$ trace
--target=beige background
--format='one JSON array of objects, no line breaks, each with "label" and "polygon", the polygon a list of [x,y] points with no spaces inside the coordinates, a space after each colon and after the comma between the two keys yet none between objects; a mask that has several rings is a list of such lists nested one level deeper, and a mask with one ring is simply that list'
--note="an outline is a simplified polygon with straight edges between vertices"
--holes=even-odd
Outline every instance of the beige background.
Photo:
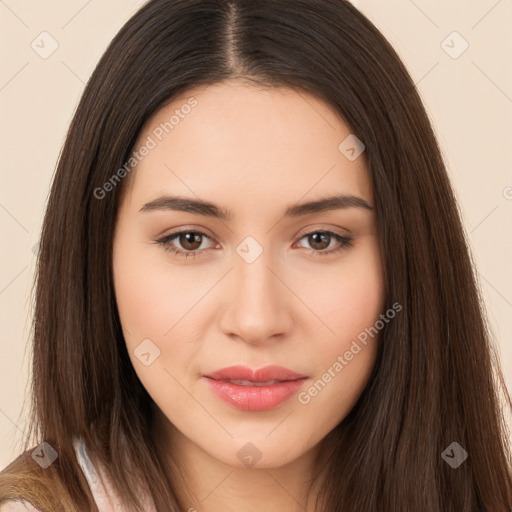
[{"label": "beige background", "polygon": [[[143,3],[135,0],[0,0],[0,32],[2,40],[2,65],[0,71],[1,144],[0,227],[2,242],[0,253],[0,318],[2,329],[0,365],[0,469],[15,457],[25,424],[22,412],[28,378],[29,354],[26,350],[30,323],[30,294],[35,262],[33,249],[38,239],[50,183],[64,135],[84,86],[106,46],[128,18]],[[430,112],[463,213],[465,226],[478,268],[481,284],[509,386],[512,391],[512,222],[512,61],[512,0],[391,0],[354,0],[355,4],[368,16],[392,43],[405,62]],[[45,60],[37,53],[50,50],[53,39],[58,49]]]}]

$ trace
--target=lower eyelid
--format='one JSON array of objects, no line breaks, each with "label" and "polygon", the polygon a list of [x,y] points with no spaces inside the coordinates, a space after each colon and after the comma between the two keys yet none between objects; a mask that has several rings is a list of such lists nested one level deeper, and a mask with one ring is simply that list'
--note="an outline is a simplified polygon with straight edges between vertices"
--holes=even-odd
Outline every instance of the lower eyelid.
[{"label": "lower eyelid", "polygon": [[[210,240],[214,246],[219,244],[214,239],[205,233],[194,230],[185,230],[173,233],[155,241],[164,247],[167,251],[181,255],[189,255],[193,256],[203,254],[208,249],[197,249],[192,251],[175,247],[171,245],[171,241],[175,239],[180,235],[186,233],[194,233]],[[328,231],[319,229],[305,233],[298,238],[298,242],[311,234],[320,233],[328,234],[338,242],[338,246],[330,249],[318,250],[303,248],[313,254],[326,255],[343,250],[352,246],[354,239],[348,236],[344,236],[332,231]]]}]

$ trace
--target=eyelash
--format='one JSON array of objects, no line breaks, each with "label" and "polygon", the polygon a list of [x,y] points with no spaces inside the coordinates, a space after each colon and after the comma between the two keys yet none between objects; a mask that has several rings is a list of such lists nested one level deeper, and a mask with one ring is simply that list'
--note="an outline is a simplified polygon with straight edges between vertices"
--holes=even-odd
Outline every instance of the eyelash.
[{"label": "eyelash", "polygon": [[[159,245],[163,246],[164,250],[179,256],[187,258],[190,256],[194,258],[202,254],[205,250],[186,251],[177,249],[170,244],[170,241],[182,234],[195,234],[203,236],[211,240],[211,237],[199,231],[193,230],[186,230],[173,233],[155,241]],[[340,252],[353,246],[354,239],[350,237],[345,237],[331,231],[317,230],[304,234],[299,240],[313,234],[328,234],[341,244],[333,249],[318,251],[320,250],[309,249],[310,253],[310,256],[325,256]]]}]

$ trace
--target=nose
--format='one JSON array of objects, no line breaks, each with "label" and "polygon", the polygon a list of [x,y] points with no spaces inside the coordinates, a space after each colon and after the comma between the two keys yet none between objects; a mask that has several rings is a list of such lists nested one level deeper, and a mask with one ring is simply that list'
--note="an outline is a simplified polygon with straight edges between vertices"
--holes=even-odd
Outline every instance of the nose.
[{"label": "nose", "polygon": [[293,315],[291,310],[294,299],[292,291],[286,286],[286,276],[273,263],[265,251],[253,263],[247,263],[243,259],[235,260],[234,268],[230,273],[229,283],[224,302],[225,306],[221,319],[221,328],[224,333],[234,338],[238,338],[250,344],[264,344],[269,341],[276,341],[291,331],[293,324]]}]

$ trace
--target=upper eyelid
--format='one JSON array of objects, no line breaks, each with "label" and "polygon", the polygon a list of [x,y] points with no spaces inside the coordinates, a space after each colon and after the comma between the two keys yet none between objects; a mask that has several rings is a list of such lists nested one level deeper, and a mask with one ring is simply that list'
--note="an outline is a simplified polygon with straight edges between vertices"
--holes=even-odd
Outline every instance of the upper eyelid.
[{"label": "upper eyelid", "polygon": [[[308,226],[296,232],[293,236],[295,239],[302,231],[302,236],[312,233],[317,232],[331,232],[340,236],[348,237],[352,236],[349,229],[337,226],[338,229],[346,232],[345,234],[341,233],[338,233],[335,231],[336,227],[315,227],[315,223],[312,223],[312,226]],[[183,228],[177,228],[177,230],[165,235],[159,238],[164,238],[171,237],[178,234],[194,232],[208,236],[211,239],[215,241],[216,237],[207,233],[208,230],[202,227],[197,228],[195,227],[188,227]]]},{"label": "upper eyelid", "polygon": [[[176,237],[181,234],[188,233],[193,233],[205,236],[211,240],[214,244],[218,244],[215,238],[200,230],[195,228],[188,229],[182,229],[171,233],[162,237],[157,241],[162,242],[169,242]],[[314,228],[300,234],[294,236],[299,238],[299,240],[310,234],[315,233],[326,233],[334,235],[343,238],[348,238],[352,239],[354,237],[351,235],[344,235],[336,232],[331,229],[318,228],[314,229]],[[200,249],[195,251],[185,251],[188,252],[200,252]]]},{"label": "upper eyelid", "polygon": [[167,241],[171,240],[179,235],[186,233],[194,233],[208,238],[214,242],[217,243],[215,238],[200,230],[193,228],[195,229],[184,229],[171,233],[160,238],[159,241]]}]

